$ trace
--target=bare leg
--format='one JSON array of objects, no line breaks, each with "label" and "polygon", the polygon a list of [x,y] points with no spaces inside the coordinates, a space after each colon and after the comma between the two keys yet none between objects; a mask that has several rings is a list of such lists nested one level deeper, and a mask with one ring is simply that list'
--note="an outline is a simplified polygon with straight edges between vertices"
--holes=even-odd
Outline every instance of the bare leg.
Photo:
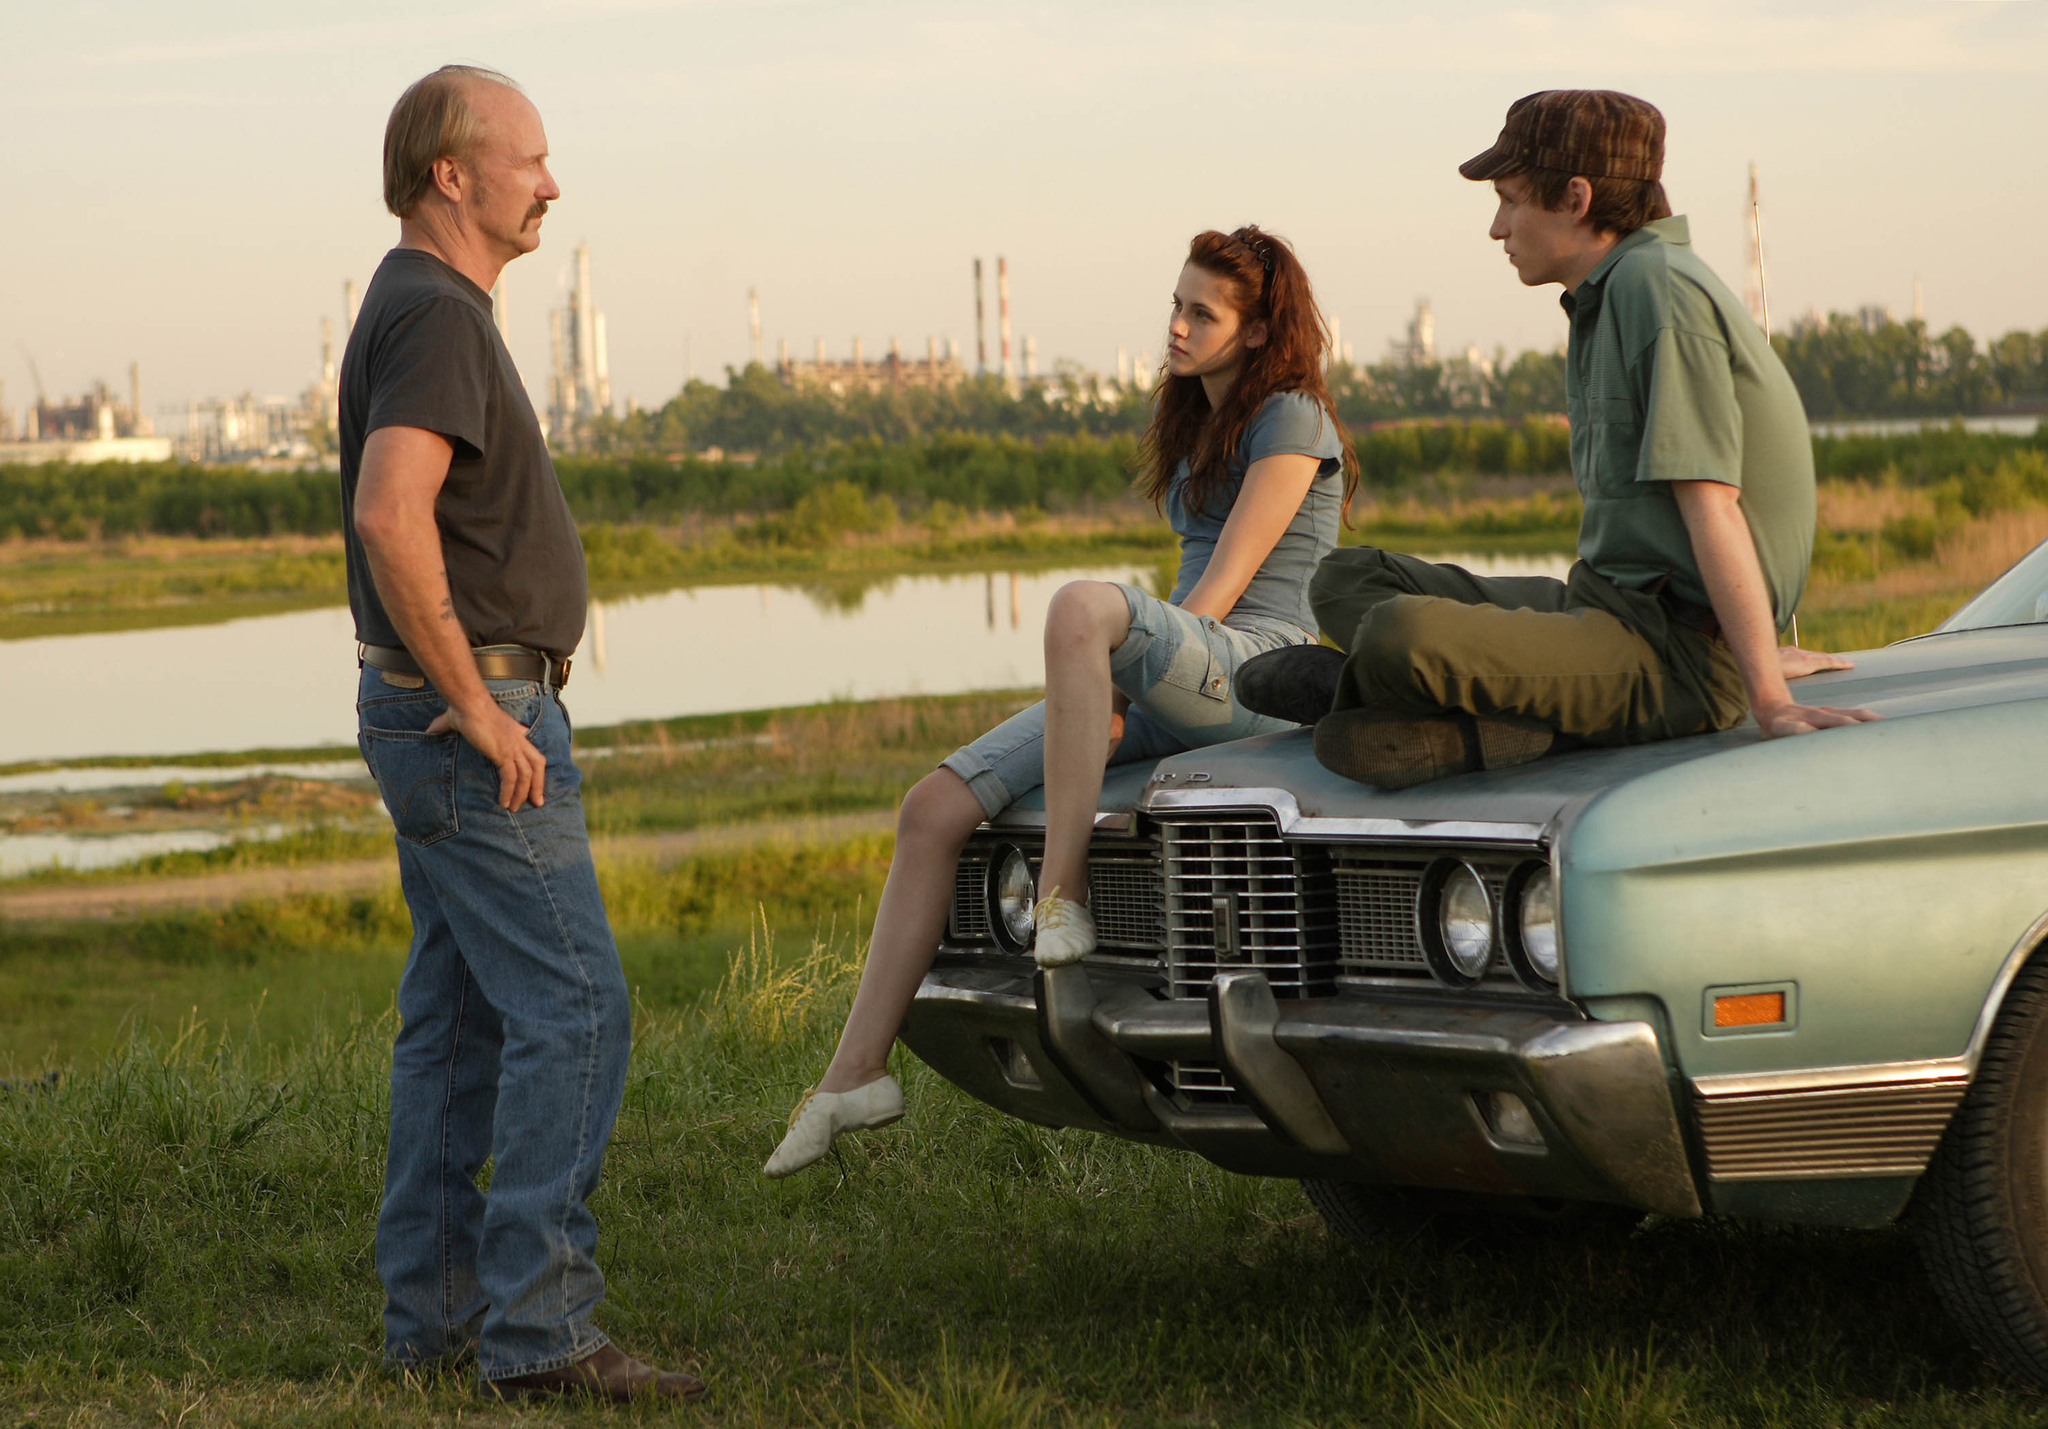
[{"label": "bare leg", "polygon": [[1066,899],[1085,904],[1088,896],[1087,855],[1099,801],[1112,723],[1111,654],[1129,634],[1129,606],[1122,590],[1104,582],[1072,582],[1056,593],[1048,611],[1045,638],[1046,692],[1045,788],[1048,809],[1045,853],[1038,884],[1041,897],[1058,888]]},{"label": "bare leg", "polygon": [[900,807],[896,847],[882,894],[859,988],[832,1062],[818,1085],[823,1092],[846,1092],[874,1081],[886,1072],[887,1058],[916,991],[936,955],[953,891],[957,861],[966,841],[985,816],[979,802],[958,775],[943,767],[923,779],[909,791]]}]

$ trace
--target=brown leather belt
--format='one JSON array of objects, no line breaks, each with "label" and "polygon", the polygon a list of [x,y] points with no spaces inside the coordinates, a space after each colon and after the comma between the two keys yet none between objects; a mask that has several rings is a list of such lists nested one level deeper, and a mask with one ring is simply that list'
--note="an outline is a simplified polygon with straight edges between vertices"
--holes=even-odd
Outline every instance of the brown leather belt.
[{"label": "brown leather belt", "polygon": [[[472,649],[479,675],[485,679],[512,679],[531,680],[559,689],[567,685],[572,661],[567,658],[556,659],[541,651],[518,645],[497,645]],[[388,672],[424,678],[425,672],[409,652],[401,648],[359,644],[359,659],[362,664]]]}]

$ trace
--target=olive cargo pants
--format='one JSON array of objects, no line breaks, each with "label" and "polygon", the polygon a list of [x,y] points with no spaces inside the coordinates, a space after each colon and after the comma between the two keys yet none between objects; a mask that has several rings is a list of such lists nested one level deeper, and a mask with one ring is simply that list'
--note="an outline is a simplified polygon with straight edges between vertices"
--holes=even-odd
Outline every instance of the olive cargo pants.
[{"label": "olive cargo pants", "polygon": [[1367,547],[1339,548],[1321,562],[1311,581],[1311,606],[1324,631],[1348,656],[1334,706],[1426,715],[1458,711],[1531,719],[1590,745],[1643,743],[1731,727],[1747,714],[1747,699],[1737,666],[1725,643],[1677,621],[1664,601],[1650,592],[1620,589],[1580,561],[1562,582],[1548,577],[1478,577],[1458,567]]}]

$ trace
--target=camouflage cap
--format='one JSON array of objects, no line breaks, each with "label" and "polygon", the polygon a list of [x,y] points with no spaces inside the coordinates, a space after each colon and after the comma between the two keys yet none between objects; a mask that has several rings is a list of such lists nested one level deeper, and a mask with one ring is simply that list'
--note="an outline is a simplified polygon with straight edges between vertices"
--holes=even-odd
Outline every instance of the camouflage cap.
[{"label": "camouflage cap", "polygon": [[1665,123],[1660,111],[1645,101],[1620,92],[1599,90],[1550,90],[1525,96],[1510,107],[1503,130],[1493,146],[1460,166],[1460,173],[1469,180],[1485,181],[1536,168],[1555,170],[1589,178],[1659,180],[1664,156]]}]

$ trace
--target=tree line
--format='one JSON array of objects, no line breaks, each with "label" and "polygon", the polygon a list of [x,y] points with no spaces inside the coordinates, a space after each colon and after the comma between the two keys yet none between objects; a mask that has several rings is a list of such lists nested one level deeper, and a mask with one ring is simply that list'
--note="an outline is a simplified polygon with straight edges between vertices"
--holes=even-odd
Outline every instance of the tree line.
[{"label": "tree line", "polygon": [[[897,444],[951,431],[1026,438],[1138,435],[1150,416],[1149,396],[1133,387],[1106,382],[1065,363],[1046,382],[1011,393],[997,375],[978,376],[948,390],[915,389],[845,394],[789,388],[764,364],[729,370],[725,387],[695,379],[661,407],[595,419],[579,432],[578,451],[596,456],[677,455],[710,451],[774,455],[790,449],[869,439]],[[1983,346],[1961,326],[1936,334],[1922,322],[1888,321],[1870,328],[1851,315],[1805,321],[1773,340],[1812,417],[1941,417],[2048,406],[2048,332],[2013,331]],[[1329,384],[1340,417],[1353,428],[1424,418],[1519,420],[1564,414],[1566,377],[1563,353],[1531,351],[1476,360],[1470,354],[1417,363],[1401,359],[1333,366]]]},{"label": "tree line", "polygon": [[[1130,432],[1022,436],[943,431],[896,440],[876,436],[797,447],[751,461],[653,455],[560,457],[556,465],[571,509],[581,521],[670,523],[701,515],[761,520],[795,511],[809,493],[839,484],[910,516],[972,510],[1065,512],[1099,510],[1129,500],[1138,446]],[[273,472],[178,463],[0,466],[0,538],[47,537],[74,539],[152,534],[243,537],[333,533],[339,530],[338,478],[330,471]],[[1355,445],[1366,495],[1403,495],[1429,484],[1454,493],[1475,477],[1495,475],[1563,476],[1569,469],[1569,433],[1557,420],[1531,417],[1522,421],[1410,422],[1357,431]],[[1898,435],[1815,438],[1816,469],[1826,478],[1973,489],[2019,457],[2026,472],[2048,453],[2048,426],[2029,436],[1966,432],[1958,425]]]}]

